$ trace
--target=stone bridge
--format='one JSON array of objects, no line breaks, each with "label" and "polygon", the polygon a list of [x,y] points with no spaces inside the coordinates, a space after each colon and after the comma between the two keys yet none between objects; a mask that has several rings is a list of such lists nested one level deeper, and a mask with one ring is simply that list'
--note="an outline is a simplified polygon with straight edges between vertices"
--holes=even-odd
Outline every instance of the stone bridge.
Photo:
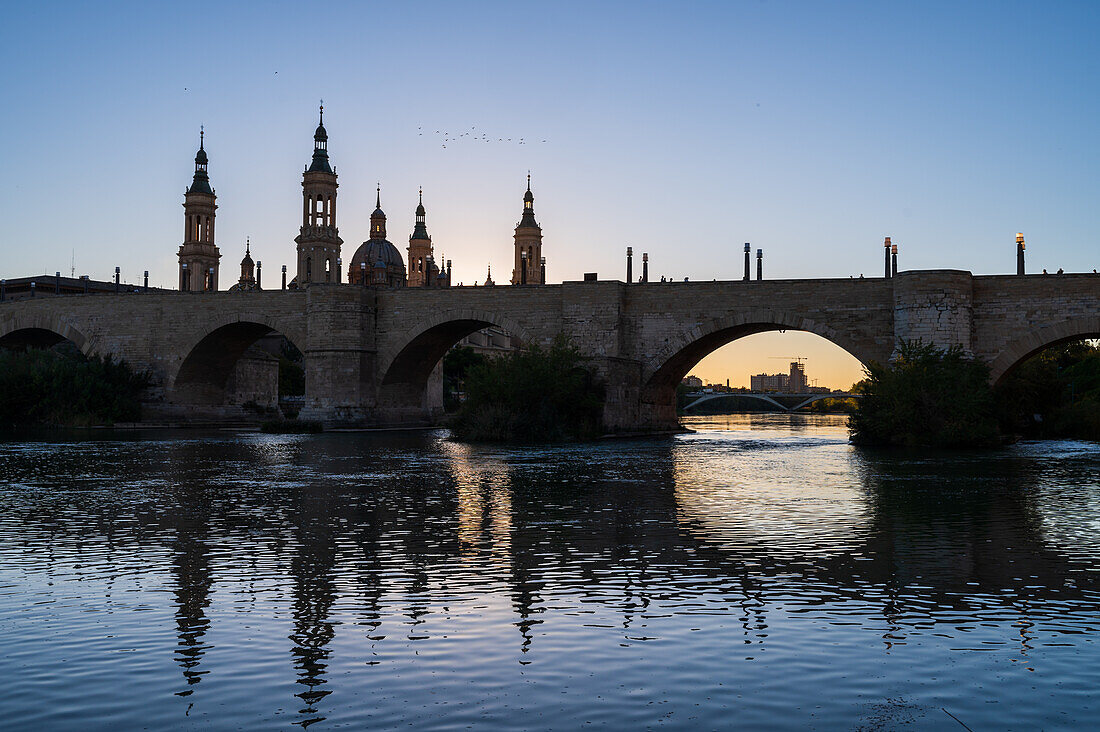
[{"label": "stone bridge", "polygon": [[332,425],[393,426],[430,424],[441,415],[440,360],[459,339],[486,326],[499,326],[528,343],[547,343],[562,332],[585,354],[606,384],[605,422],[613,430],[662,429],[676,426],[675,385],[707,354],[740,337],[769,330],[806,330],[832,341],[863,362],[888,360],[898,340],[919,338],[945,346],[956,344],[989,363],[997,381],[1023,359],[1047,346],[1075,338],[1100,337],[1100,276],[1089,274],[1006,276],[974,276],[962,270],[905,271],[890,279],[835,279],[625,284],[617,281],[569,282],[558,285],[394,289],[318,283],[300,291],[224,292],[214,293],[158,292],[34,298],[0,303],[0,345],[48,345],[67,338],[87,354],[107,354],[148,370],[155,380],[146,407],[148,418],[194,419],[230,417],[228,390],[239,361],[252,344],[272,333],[283,335],[303,352],[306,386],[302,416]]}]

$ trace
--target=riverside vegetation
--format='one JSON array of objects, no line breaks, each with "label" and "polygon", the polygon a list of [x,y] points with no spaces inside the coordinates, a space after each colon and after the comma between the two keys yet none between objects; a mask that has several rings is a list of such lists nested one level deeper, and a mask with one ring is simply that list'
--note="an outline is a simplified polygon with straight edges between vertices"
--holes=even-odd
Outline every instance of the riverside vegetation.
[{"label": "riverside vegetation", "polygon": [[516,442],[556,442],[592,439],[601,435],[603,390],[584,363],[584,358],[562,335],[545,349],[535,345],[492,359],[474,360],[466,369],[462,385],[465,397],[450,421],[454,438],[464,441]]},{"label": "riverside vegetation", "polygon": [[849,423],[852,440],[855,444],[945,447],[976,447],[992,445],[1019,436],[1038,438],[1070,438],[1100,440],[1100,347],[1084,340],[1047,348],[1020,365],[995,388],[990,386],[988,366],[966,355],[957,347],[942,349],[918,341],[900,344],[897,356],[889,365],[871,364],[866,369],[867,378],[853,387],[864,396]]},{"label": "riverside vegetation", "polygon": [[99,425],[138,421],[141,415],[140,395],[149,384],[149,376],[143,372],[135,372],[126,362],[98,356],[86,357],[74,348],[55,348],[46,350],[34,349],[23,351],[0,350],[0,428],[29,425],[80,426]]}]

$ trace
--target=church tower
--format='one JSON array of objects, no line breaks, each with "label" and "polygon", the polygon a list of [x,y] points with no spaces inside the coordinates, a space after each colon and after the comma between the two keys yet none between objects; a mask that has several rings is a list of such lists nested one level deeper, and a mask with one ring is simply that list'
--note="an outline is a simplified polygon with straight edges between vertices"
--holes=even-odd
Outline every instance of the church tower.
[{"label": "church tower", "polygon": [[530,174],[528,174],[527,190],[524,196],[524,205],[522,217],[515,230],[515,258],[512,279],[512,284],[544,284],[541,263],[542,232],[534,217],[533,203],[534,199],[530,186]]},{"label": "church tower", "polygon": [[258,289],[255,277],[255,264],[250,254],[250,240],[246,239],[246,253],[241,262],[241,276],[237,284],[237,289],[242,290],[253,290]]},{"label": "church tower", "polygon": [[[408,287],[415,287],[432,286],[436,284],[432,270],[433,252],[432,240],[426,229],[425,216],[425,209],[422,202],[422,188],[419,203],[415,212],[415,223],[413,232],[409,239],[408,252]],[[438,267],[434,274],[438,275]]]},{"label": "church tower", "polygon": [[185,193],[185,231],[184,240],[178,251],[179,269],[179,291],[217,291],[220,253],[215,243],[214,231],[216,204],[216,195],[209,182],[207,154],[204,149],[204,132],[200,126],[200,148],[195,157],[195,170],[192,184]]},{"label": "church tower", "polygon": [[337,269],[342,241],[338,234],[336,214],[336,202],[338,185],[336,171],[330,166],[327,148],[328,135],[323,125],[323,103],[320,108],[320,120],[314,136],[315,144],[312,161],[303,174],[303,218],[299,236],[294,239],[297,245],[297,286],[302,287],[311,282],[335,282],[339,280]]}]

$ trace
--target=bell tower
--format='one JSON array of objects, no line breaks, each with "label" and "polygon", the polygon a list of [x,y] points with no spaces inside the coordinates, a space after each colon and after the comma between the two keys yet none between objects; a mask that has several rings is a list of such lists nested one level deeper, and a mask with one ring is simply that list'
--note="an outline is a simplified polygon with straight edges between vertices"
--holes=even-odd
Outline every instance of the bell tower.
[{"label": "bell tower", "polygon": [[335,170],[330,166],[327,148],[328,136],[323,124],[323,102],[320,108],[320,119],[314,135],[315,145],[311,165],[303,172],[303,218],[300,233],[295,239],[297,246],[297,272],[296,283],[300,288],[311,282],[338,282],[337,261],[340,257],[341,240],[336,221],[337,176]]},{"label": "bell tower", "polygon": [[415,212],[415,223],[413,232],[409,239],[408,252],[408,287],[430,286],[435,284],[431,270],[433,249],[432,240],[426,229],[425,216],[425,209],[422,202],[422,190],[421,188],[419,202]]},{"label": "bell tower", "polygon": [[527,190],[524,196],[524,206],[521,220],[514,231],[515,255],[512,284],[544,284],[541,263],[542,232],[534,217],[533,203],[534,197],[530,187],[530,174],[527,176]]},{"label": "bell tower", "polygon": [[195,170],[192,184],[185,193],[185,229],[184,240],[178,251],[179,269],[179,291],[217,291],[220,253],[215,241],[214,231],[216,204],[216,195],[209,182],[207,154],[204,149],[204,131],[200,126],[200,147],[195,158]]}]

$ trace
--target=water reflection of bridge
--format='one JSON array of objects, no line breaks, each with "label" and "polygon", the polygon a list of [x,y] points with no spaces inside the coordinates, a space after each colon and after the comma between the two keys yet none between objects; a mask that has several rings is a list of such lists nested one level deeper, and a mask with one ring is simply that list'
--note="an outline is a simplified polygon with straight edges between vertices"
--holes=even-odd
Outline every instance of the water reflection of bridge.
[{"label": "water reflection of bridge", "polygon": [[859,399],[862,395],[848,392],[810,393],[753,392],[692,392],[684,396],[691,401],[682,409],[686,411],[713,400],[728,398],[745,398],[759,400],[772,405],[781,411],[790,412],[799,410],[821,400],[830,399]]},{"label": "water reflection of bridge", "polygon": [[[98,543],[109,548],[104,561],[122,565],[168,556],[163,566],[176,608],[177,657],[191,701],[201,694],[213,623],[231,621],[208,610],[215,590],[245,602],[274,603],[291,617],[287,662],[298,682],[300,725],[324,719],[332,702],[332,649],[341,634],[363,640],[354,647],[391,655],[438,637],[465,597],[500,599],[510,611],[521,662],[538,646],[538,625],[557,609],[577,602],[618,617],[624,633],[642,625],[654,606],[712,595],[721,598],[740,620],[746,641],[762,646],[770,613],[801,591],[806,605],[845,601],[875,609],[889,623],[892,643],[928,620],[929,608],[967,610],[975,602],[987,616],[997,607],[1013,612],[1040,599],[1094,609],[1100,578],[1075,568],[1073,547],[1061,545],[1050,518],[1080,510],[1071,497],[1044,491],[1038,468],[1026,459],[951,462],[953,481],[983,480],[988,489],[944,496],[944,463],[839,450],[814,475],[844,473],[848,482],[824,487],[774,474],[752,486],[716,479],[715,468],[730,460],[730,446],[710,452],[676,439],[580,448],[480,449],[413,435],[329,435],[316,439],[274,437],[173,442],[127,452],[114,446],[112,461],[94,463],[100,490],[27,491],[18,509],[30,547],[49,541],[55,572],[70,545],[89,557]],[[90,472],[95,451],[59,449],[6,459],[13,482],[35,485]],[[116,483],[129,485],[139,468],[149,474],[142,490],[106,490]],[[760,445],[742,453],[774,461]]]}]

